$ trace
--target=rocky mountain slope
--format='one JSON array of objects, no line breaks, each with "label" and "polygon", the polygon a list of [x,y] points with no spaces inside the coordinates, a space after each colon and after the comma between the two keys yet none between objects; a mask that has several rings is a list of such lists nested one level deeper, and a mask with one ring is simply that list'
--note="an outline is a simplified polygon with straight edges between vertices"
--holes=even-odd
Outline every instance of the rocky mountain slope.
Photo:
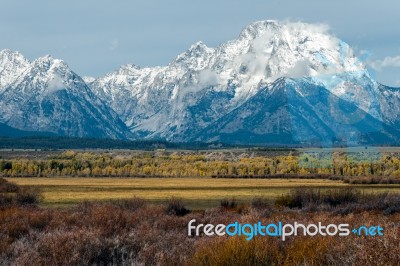
[{"label": "rocky mountain slope", "polygon": [[186,51],[180,54],[167,66],[141,68],[132,64],[122,66],[117,70],[99,78],[81,78],[69,69],[63,61],[47,57],[38,59],[31,63],[18,54],[6,50],[1,52],[0,63],[0,122],[19,129],[34,131],[47,131],[66,135],[145,139],[163,139],[180,142],[197,141],[208,142],[215,141],[245,144],[310,144],[319,145],[352,144],[391,144],[400,142],[400,89],[387,87],[376,82],[370,75],[364,64],[355,56],[349,45],[332,35],[325,26],[309,24],[272,21],[260,21],[251,24],[242,30],[237,39],[222,44],[213,49],[201,42],[195,43]]},{"label": "rocky mountain slope", "polygon": [[[91,82],[90,86],[98,96],[111,106],[137,137],[154,138],[163,138],[173,141],[199,140],[204,141],[231,141],[224,132],[214,132],[221,128],[221,121],[225,122],[229,119],[237,121],[243,117],[233,117],[234,114],[241,115],[245,112],[252,122],[244,125],[237,123],[229,124],[236,129],[230,133],[254,131],[254,138],[249,138],[243,133],[230,137],[239,143],[253,143],[257,139],[256,143],[287,142],[288,138],[293,142],[320,142],[324,143],[341,140],[345,142],[363,142],[367,140],[361,132],[375,132],[383,127],[376,127],[377,123],[393,127],[398,125],[399,115],[390,111],[399,109],[399,90],[387,88],[372,79],[362,62],[356,58],[349,45],[331,35],[324,26],[301,23],[283,23],[275,21],[261,21],[252,24],[243,29],[238,38],[223,44],[216,48],[210,48],[201,42],[195,43],[166,67],[143,68],[133,65],[125,65],[118,70]],[[291,88],[283,88],[280,97],[275,97],[273,104],[262,98],[260,104],[252,104],[255,95],[265,93],[270,94],[276,83],[282,77],[290,79],[290,84],[298,83],[299,93],[310,92],[310,87],[324,89],[324,97],[314,102],[316,107],[311,108],[309,114],[318,120],[309,121],[311,116],[303,117],[304,126],[293,125],[293,119],[282,120],[279,125],[290,124],[292,129],[285,138],[280,131],[269,132],[273,125],[277,124],[276,117],[265,117],[263,121],[253,120],[259,112],[277,105],[284,108],[286,99],[296,101],[298,105],[307,99],[293,93]],[[375,119],[375,123],[364,123],[365,128],[350,132],[348,122],[342,123],[346,116],[337,104],[340,99],[353,105],[357,110],[355,116],[361,112],[369,114],[368,118]],[[336,123],[328,123],[324,137],[310,133],[320,131],[325,118],[336,119]],[[388,142],[398,141],[398,136],[396,132],[383,138]],[[208,135],[205,128],[213,128],[213,134]],[[305,83],[303,77],[310,77]],[[254,130],[262,127],[266,130]],[[367,127],[374,124],[372,128]]]},{"label": "rocky mountain slope", "polygon": [[31,63],[20,54],[6,50],[0,52],[1,79],[0,98],[0,122],[17,129],[28,131],[43,132],[51,132],[59,135],[81,137],[128,138],[131,134],[115,112],[93,94],[86,84],[78,75],[71,71],[65,62],[48,56],[37,59]]}]

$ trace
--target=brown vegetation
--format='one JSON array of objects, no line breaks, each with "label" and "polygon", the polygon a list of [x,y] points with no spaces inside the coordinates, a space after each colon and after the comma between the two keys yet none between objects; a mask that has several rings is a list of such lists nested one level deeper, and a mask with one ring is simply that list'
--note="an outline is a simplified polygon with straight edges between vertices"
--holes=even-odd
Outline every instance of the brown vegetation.
[{"label": "brown vegetation", "polygon": [[[275,203],[261,198],[254,199],[251,206],[237,206],[234,200],[228,200],[222,207],[189,213],[183,204],[177,199],[172,199],[163,206],[151,205],[138,198],[110,203],[98,203],[84,202],[73,208],[63,209],[45,209],[30,205],[19,206],[16,204],[0,206],[0,264],[33,265],[86,265],[90,264],[111,265],[263,265],[372,265],[398,265],[400,261],[400,208],[395,208],[389,212],[380,205],[399,207],[399,197],[394,195],[365,195],[354,190],[325,192],[313,191],[303,191],[299,189],[286,196],[277,199]],[[241,223],[274,223],[281,221],[288,223],[299,222],[304,224],[320,222],[325,224],[332,223],[348,223],[352,226],[368,225],[381,225],[384,229],[384,237],[351,236],[345,237],[332,236],[322,237],[292,237],[284,241],[274,237],[256,237],[249,241],[239,237],[187,237],[187,222],[194,218],[200,223],[229,223],[237,221]],[[1,191],[13,190],[15,186],[2,181]],[[289,206],[289,201],[299,201],[301,206]]]},{"label": "brown vegetation", "polygon": [[351,188],[339,189],[331,189],[323,192],[318,189],[298,188],[286,195],[282,195],[277,198],[275,202],[276,206],[281,207],[296,208],[308,211],[314,211],[321,210],[339,214],[358,213],[366,211],[381,211],[385,214],[400,213],[400,194],[381,193],[375,194],[364,194],[357,190]]},{"label": "brown vegetation", "polygon": [[20,187],[15,184],[4,179],[0,177],[0,207],[4,206],[13,205],[32,205],[36,204],[40,201],[41,197],[40,191],[36,188],[32,188]]}]

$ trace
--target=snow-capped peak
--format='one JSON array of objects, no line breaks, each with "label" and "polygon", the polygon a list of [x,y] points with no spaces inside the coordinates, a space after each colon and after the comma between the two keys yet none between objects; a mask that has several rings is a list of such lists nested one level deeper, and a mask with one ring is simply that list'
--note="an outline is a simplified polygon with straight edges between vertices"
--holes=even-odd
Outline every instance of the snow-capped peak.
[{"label": "snow-capped peak", "polygon": [[10,85],[15,79],[28,69],[30,63],[23,55],[18,52],[14,52],[10,50],[6,49],[1,51],[0,52],[0,92]]},{"label": "snow-capped peak", "polygon": [[117,71],[118,74],[123,75],[136,75],[140,72],[141,68],[138,66],[134,64],[125,64],[127,65],[122,65]]},{"label": "snow-capped peak", "polygon": [[250,24],[242,30],[239,36],[239,38],[252,39],[254,39],[266,31],[269,30],[275,29],[279,27],[279,23],[277,21],[273,20],[265,20],[263,21],[258,21]]},{"label": "snow-capped peak", "polygon": [[60,71],[69,71],[69,67],[63,60],[57,59],[51,56],[52,55],[47,55],[34,60],[32,63],[33,68],[39,69],[43,71],[57,72]]},{"label": "snow-capped peak", "polygon": [[[74,136],[100,136],[117,137],[132,136],[127,132],[127,127],[136,136],[143,138],[163,138],[174,141],[209,140],[238,140],[243,143],[251,141],[268,141],[269,136],[283,132],[303,136],[313,136],[318,138],[320,131],[324,140],[333,139],[332,132],[341,136],[346,132],[361,133],[367,130],[376,130],[381,122],[397,127],[400,123],[399,109],[400,100],[398,91],[389,91],[374,81],[346,43],[333,36],[325,25],[296,22],[283,22],[267,20],[253,23],[243,29],[237,38],[212,49],[200,41],[195,43],[166,66],[141,68],[132,64],[123,65],[117,70],[97,79],[89,78],[82,79],[70,69],[64,61],[47,56],[38,59],[31,63],[18,53],[5,50],[0,52],[0,105],[0,122],[6,122],[11,126],[22,129],[56,132]],[[328,102],[339,98],[347,102],[345,112],[356,106],[367,119],[362,132],[351,125],[343,126],[334,122],[332,110],[340,112],[339,107],[332,109]],[[389,138],[399,133],[391,131]],[[302,123],[292,123],[294,118]]]},{"label": "snow-capped peak", "polygon": [[197,54],[205,51],[208,49],[207,45],[202,42],[203,41],[199,41],[194,44],[192,45],[191,46],[188,50],[188,52],[194,55],[194,56],[199,55]]},{"label": "snow-capped peak", "polygon": [[6,60],[11,61],[23,61],[28,62],[28,60],[21,54],[18,51],[14,52],[8,49],[5,49],[0,51],[0,60],[2,61]]},{"label": "snow-capped peak", "polygon": [[199,41],[189,47],[191,48],[177,56],[177,58],[169,65],[174,67],[179,66],[184,68],[188,68],[194,70],[198,70],[203,69],[209,66],[210,60],[214,55],[215,49],[207,47],[203,42]]},{"label": "snow-capped peak", "polygon": [[362,64],[355,58],[352,51],[348,45],[330,34],[327,26],[318,24],[310,24],[299,22],[290,22],[260,21],[250,25],[244,29],[237,40],[229,42],[221,47],[230,58],[235,57],[239,60],[235,64],[258,65],[266,70],[265,77],[271,81],[283,76],[289,77],[306,76],[313,76],[330,72],[337,72],[356,71],[363,68]]},{"label": "snow-capped peak", "polygon": [[71,70],[63,60],[57,59],[49,55],[39,58],[30,63],[21,54],[5,50],[0,52],[0,123],[5,123],[12,127],[24,130],[52,132],[57,134],[71,136],[96,136],[116,138],[124,138],[130,135],[125,125],[110,108],[97,98],[81,78]]},{"label": "snow-capped peak", "polygon": [[349,46],[331,34],[325,25],[317,25],[298,22],[282,22],[271,20],[253,22],[243,29],[237,39],[222,44],[215,48],[209,47],[202,42],[196,42],[185,51],[177,56],[171,63],[164,67],[145,68],[141,69],[133,65],[123,66],[118,70],[94,81],[91,85],[96,94],[111,106],[122,118],[125,123],[135,131],[152,132],[150,137],[159,136],[169,138],[172,128],[176,135],[188,126],[189,109],[198,104],[205,95],[217,93],[223,94],[225,98],[215,102],[205,117],[197,116],[193,119],[204,126],[208,120],[212,120],[241,105],[257,93],[265,85],[273,82],[280,77],[296,78],[306,76],[316,76],[355,71],[364,68],[354,56]]}]

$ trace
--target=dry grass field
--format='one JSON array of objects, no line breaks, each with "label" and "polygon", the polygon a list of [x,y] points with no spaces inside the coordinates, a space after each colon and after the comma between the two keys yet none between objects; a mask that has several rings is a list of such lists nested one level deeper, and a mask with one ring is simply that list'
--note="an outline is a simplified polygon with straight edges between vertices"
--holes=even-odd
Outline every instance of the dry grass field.
[{"label": "dry grass field", "polygon": [[[386,193],[375,193],[382,191],[399,191],[398,185],[351,185],[338,181],[326,181],[319,179],[267,179],[153,178],[95,178],[16,178],[9,182],[0,177],[0,265],[283,265],[400,265],[400,194]],[[188,237],[188,222],[194,220],[199,224],[225,224],[237,222],[241,224],[265,224],[282,222],[286,224],[347,224],[352,228],[379,226],[383,229],[383,235],[350,234],[345,237],[336,235],[290,236],[284,240],[279,237],[256,235],[248,242],[245,236],[207,236],[203,234],[195,237]],[[188,205],[178,199],[167,199],[171,196],[181,196],[186,201],[199,199],[195,208],[212,206],[204,210],[187,209]],[[219,197],[241,197],[249,203],[244,204],[228,199],[215,202]],[[45,193],[45,206],[37,206],[41,198],[36,188],[42,188]],[[115,200],[106,202],[77,202],[85,199],[102,200]],[[49,208],[48,206],[60,206],[67,203],[70,208]],[[127,195],[144,197],[120,200]],[[161,204],[150,204],[148,201],[166,201]],[[18,186],[15,181],[32,187]],[[276,199],[257,198],[265,195]]]},{"label": "dry grass field", "polygon": [[322,190],[350,187],[356,188],[366,193],[374,193],[386,191],[400,193],[400,185],[349,185],[340,181],[317,179],[226,179],[204,178],[6,178],[19,185],[36,187],[41,189],[44,198],[43,205],[48,207],[67,206],[76,204],[83,201],[108,201],[136,197],[157,203],[164,202],[172,197],[181,198],[190,209],[203,209],[218,206],[221,199],[228,199],[235,198],[238,202],[247,203],[256,197],[262,197],[273,200],[279,195],[286,194],[296,187],[317,188]]}]

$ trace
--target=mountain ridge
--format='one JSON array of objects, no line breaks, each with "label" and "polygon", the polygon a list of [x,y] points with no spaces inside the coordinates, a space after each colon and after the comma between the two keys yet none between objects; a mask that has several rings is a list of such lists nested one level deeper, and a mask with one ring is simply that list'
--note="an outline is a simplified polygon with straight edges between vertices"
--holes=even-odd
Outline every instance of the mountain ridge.
[{"label": "mountain ridge", "polygon": [[[50,132],[63,136],[84,137],[95,137],[126,138],[130,133],[112,110],[96,97],[83,80],[69,68],[65,62],[47,55],[30,62],[26,60],[22,70],[18,71],[13,80],[9,79],[5,86],[1,88],[0,111],[0,122],[17,129],[25,131]],[[22,55],[15,53],[10,57],[20,60]],[[2,50],[2,54],[11,52]]]},{"label": "mountain ridge", "polygon": [[[70,91],[88,106],[82,110],[101,110],[85,113],[85,117],[95,117],[94,121],[99,124],[103,121],[101,136],[138,139],[164,139],[175,142],[199,140],[206,142],[217,140],[223,142],[232,139],[239,143],[248,143],[247,137],[229,137],[223,132],[214,132],[221,126],[215,123],[239,121],[242,117],[234,117],[235,110],[248,107],[239,114],[248,113],[250,117],[245,128],[237,128],[238,132],[250,132],[252,127],[260,129],[251,133],[263,143],[287,142],[289,137],[294,142],[298,141],[306,143],[313,141],[329,145],[336,142],[365,143],[369,132],[375,132],[387,142],[398,142],[400,135],[397,129],[400,124],[400,90],[384,86],[372,79],[363,63],[356,58],[350,46],[331,34],[325,26],[296,22],[281,22],[269,20],[255,22],[244,28],[236,39],[223,43],[214,49],[201,42],[195,43],[165,66],[142,68],[133,64],[126,64],[100,78],[80,77],[76,73],[74,78],[61,79],[61,83],[68,82]],[[296,129],[287,131],[285,138],[280,131],[264,134],[276,122],[272,118],[257,120],[255,115],[266,108],[263,104],[274,106],[287,113],[285,121]],[[19,55],[15,55],[21,67],[11,78],[0,80],[0,84],[11,84],[0,89],[2,95],[8,90],[25,89],[30,87],[29,81],[19,86],[9,82],[13,79],[21,83],[21,77],[26,76],[25,64]],[[35,79],[30,82],[36,82],[44,72],[48,74],[47,61],[52,60],[58,64],[53,69],[65,68],[64,61],[44,56],[37,61]],[[39,86],[43,92],[59,93],[60,81],[45,75],[46,86]],[[277,84],[285,84],[275,96],[273,104],[262,98],[255,101],[254,96],[265,90],[270,94]],[[28,127],[12,116],[7,119],[0,112],[0,122],[24,129]],[[288,111],[287,100],[293,104],[296,112],[305,112],[306,118]],[[19,69],[7,63],[0,64],[0,74],[9,69]],[[313,99],[313,104],[308,103],[310,90],[322,97]],[[87,127],[74,135],[94,134]],[[291,122],[294,116],[303,121],[304,126]],[[348,117],[353,118],[353,125],[348,125]],[[355,121],[358,114],[363,121]],[[71,125],[77,122],[70,118]],[[315,132],[326,132],[322,136]],[[11,104],[2,103],[4,108]],[[349,117],[342,114],[349,111]]]}]

